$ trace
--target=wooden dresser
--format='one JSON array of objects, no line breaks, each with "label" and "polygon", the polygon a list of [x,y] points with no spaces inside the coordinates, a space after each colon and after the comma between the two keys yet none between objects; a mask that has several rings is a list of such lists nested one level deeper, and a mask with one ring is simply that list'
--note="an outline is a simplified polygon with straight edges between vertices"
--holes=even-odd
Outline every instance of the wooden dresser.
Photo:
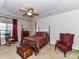
[{"label": "wooden dresser", "polygon": [[29,31],[23,31],[23,37],[28,37],[29,35]]},{"label": "wooden dresser", "polygon": [[24,37],[28,37],[29,35],[29,31],[21,31],[21,44],[22,42],[24,38]]}]

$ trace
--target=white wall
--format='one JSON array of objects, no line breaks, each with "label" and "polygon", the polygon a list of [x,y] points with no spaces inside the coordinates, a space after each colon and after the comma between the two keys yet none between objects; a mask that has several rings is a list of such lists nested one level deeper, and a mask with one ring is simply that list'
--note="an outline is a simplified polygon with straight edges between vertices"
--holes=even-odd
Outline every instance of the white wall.
[{"label": "white wall", "polygon": [[[28,30],[29,30],[29,22],[30,21],[26,20],[19,19],[18,22],[18,41],[22,40],[21,39],[21,33],[22,27],[21,27],[23,23],[23,25],[24,30]],[[28,28],[28,29],[27,29],[27,28]]]},{"label": "white wall", "polygon": [[28,21],[31,23],[29,23],[30,31],[30,36],[34,35],[35,31],[35,21],[33,20]]},{"label": "white wall", "polygon": [[48,17],[37,20],[38,25],[40,28],[40,30],[46,30],[49,25],[50,25],[50,42],[54,44],[55,44],[56,40],[60,39],[59,38],[59,33],[64,33],[62,32],[67,33],[74,33],[75,35],[74,41],[73,48],[78,48],[79,46],[79,9],[78,9],[76,10],[75,10],[67,12],[60,14]]}]

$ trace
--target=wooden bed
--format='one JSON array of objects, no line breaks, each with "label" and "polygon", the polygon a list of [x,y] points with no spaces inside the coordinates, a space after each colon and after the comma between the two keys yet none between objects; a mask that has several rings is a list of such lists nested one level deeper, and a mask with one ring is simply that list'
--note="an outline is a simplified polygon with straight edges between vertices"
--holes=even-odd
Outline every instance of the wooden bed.
[{"label": "wooden bed", "polygon": [[[35,34],[31,36],[28,37],[26,36],[26,37],[24,37],[23,41],[20,43],[19,47],[17,47],[17,54],[20,55],[23,59],[27,58],[27,56],[30,56],[32,54],[32,51],[34,51],[36,56],[40,52],[40,50],[42,47],[50,42],[50,26],[47,27],[49,29],[47,31],[41,31],[41,30],[40,31],[38,26],[38,32],[36,31],[36,27],[37,27],[36,25],[36,22],[35,22]],[[30,47],[27,51],[26,46],[28,46]],[[30,49],[30,48],[32,48]],[[31,50],[32,49],[32,51]],[[46,29],[45,29],[46,30]],[[29,52],[28,51],[29,51]],[[28,53],[27,53],[28,52]]]},{"label": "wooden bed", "polygon": [[[33,35],[29,37],[25,37],[23,41],[24,44],[29,44],[34,50],[33,51],[35,52],[35,56],[38,52],[39,54],[40,48],[41,48],[45,45],[49,43],[50,41],[50,26],[47,26],[48,30],[47,31],[43,31],[39,30],[39,26],[38,29],[38,33],[35,29],[35,32],[37,32]],[[37,25],[36,27],[36,22],[35,24],[35,28],[36,30]]]},{"label": "wooden bed", "polygon": [[46,32],[36,32],[36,34],[32,36],[28,37],[25,37],[23,41],[23,43],[28,44],[34,49],[33,51],[35,52],[35,56],[38,52],[39,54],[40,48],[41,48],[45,45],[50,42],[49,34]]}]

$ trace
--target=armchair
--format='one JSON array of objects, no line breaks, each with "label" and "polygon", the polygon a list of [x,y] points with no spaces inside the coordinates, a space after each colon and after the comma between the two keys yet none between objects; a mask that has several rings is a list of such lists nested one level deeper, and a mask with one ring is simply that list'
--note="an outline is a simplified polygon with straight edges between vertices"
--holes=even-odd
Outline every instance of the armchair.
[{"label": "armchair", "polygon": [[66,57],[66,52],[70,51],[71,49],[72,51],[72,47],[74,36],[74,34],[66,33],[60,33],[60,40],[57,40],[56,44],[55,45],[55,49],[56,51],[56,47],[60,49],[60,50],[64,52],[64,56]]},{"label": "armchair", "polygon": [[10,46],[11,43],[14,43],[12,42],[13,38],[10,33],[6,33],[5,35],[6,45]]}]

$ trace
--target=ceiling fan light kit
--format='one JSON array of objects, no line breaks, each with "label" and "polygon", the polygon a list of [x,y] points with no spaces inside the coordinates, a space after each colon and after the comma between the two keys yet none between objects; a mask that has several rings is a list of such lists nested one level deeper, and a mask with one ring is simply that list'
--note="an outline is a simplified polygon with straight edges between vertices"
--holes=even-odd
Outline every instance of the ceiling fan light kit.
[{"label": "ceiling fan light kit", "polygon": [[33,12],[33,8],[29,8],[31,9],[28,9],[28,12]]},{"label": "ceiling fan light kit", "polygon": [[28,16],[33,18],[34,16],[38,16],[39,14],[38,13],[34,13],[34,9],[32,8],[27,9],[29,10],[23,10],[23,9],[19,11],[23,11],[24,12],[23,16]]},{"label": "ceiling fan light kit", "polygon": [[34,9],[30,8],[27,13],[27,15],[31,16],[32,14],[33,16],[33,10]]},{"label": "ceiling fan light kit", "polygon": [[30,16],[32,15],[32,12],[30,12],[26,13]]}]

